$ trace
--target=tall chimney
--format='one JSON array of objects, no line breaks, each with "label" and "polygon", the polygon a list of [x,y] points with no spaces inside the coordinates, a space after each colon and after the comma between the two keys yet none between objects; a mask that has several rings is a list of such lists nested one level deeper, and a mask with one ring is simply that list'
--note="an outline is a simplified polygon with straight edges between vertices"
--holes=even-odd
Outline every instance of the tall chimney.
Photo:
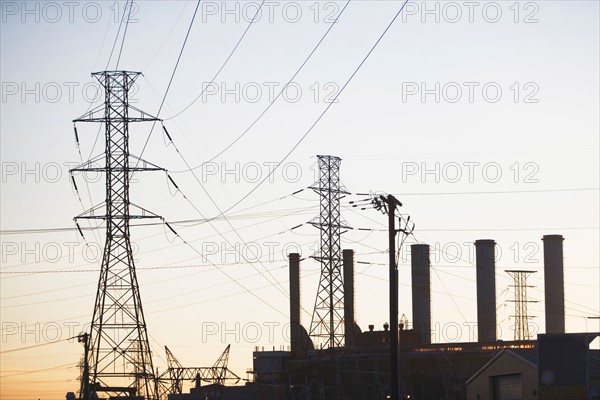
[{"label": "tall chimney", "polygon": [[562,235],[546,235],[542,237],[544,250],[544,266],[545,306],[546,333],[565,333],[565,316],[564,293],[564,273],[563,250],[563,243],[564,239]]},{"label": "tall chimney", "polygon": [[343,252],[343,271],[344,293],[344,321],[345,343],[345,347],[352,347],[356,345],[356,333],[354,328],[355,324],[355,312],[354,289],[354,250],[350,249],[345,249]]},{"label": "tall chimney", "polygon": [[411,247],[411,265],[412,287],[412,301],[413,327],[421,338],[423,344],[431,344],[431,305],[430,282],[430,246],[427,244],[413,244]]},{"label": "tall chimney", "polygon": [[495,278],[495,244],[494,240],[478,240],[475,242],[476,254],[476,274],[477,296],[478,339],[479,342],[496,341],[496,301]]},{"label": "tall chimney", "polygon": [[289,254],[290,300],[290,331],[291,351],[293,355],[301,354],[301,336],[300,313],[300,255],[297,253],[291,253]]}]

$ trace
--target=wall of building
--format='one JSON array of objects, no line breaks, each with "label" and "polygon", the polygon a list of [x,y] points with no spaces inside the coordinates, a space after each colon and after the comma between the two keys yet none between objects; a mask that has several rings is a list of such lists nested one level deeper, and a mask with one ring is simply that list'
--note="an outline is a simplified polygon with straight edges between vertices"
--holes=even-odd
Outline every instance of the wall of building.
[{"label": "wall of building", "polygon": [[533,366],[529,363],[513,355],[505,350],[501,355],[484,368],[476,377],[467,383],[467,400],[494,400],[493,393],[493,384],[495,376],[506,375],[520,373],[522,378],[522,400],[537,400],[537,368]]}]

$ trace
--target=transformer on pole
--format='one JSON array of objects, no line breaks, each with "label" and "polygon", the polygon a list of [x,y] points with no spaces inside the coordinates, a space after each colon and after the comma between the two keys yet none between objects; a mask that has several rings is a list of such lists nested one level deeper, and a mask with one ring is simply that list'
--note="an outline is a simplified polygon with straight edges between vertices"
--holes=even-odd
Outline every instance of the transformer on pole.
[{"label": "transformer on pole", "polygon": [[514,300],[507,300],[515,303],[515,314],[512,316],[515,318],[514,329],[514,340],[529,340],[531,337],[529,330],[529,320],[535,317],[528,315],[527,307],[527,303],[537,302],[528,300],[527,295],[527,288],[532,286],[527,286],[527,279],[528,275],[536,271],[516,270],[505,270],[513,278],[514,284],[510,285],[514,288]]},{"label": "transformer on pole", "polygon": [[89,336],[86,340],[87,365],[89,378],[82,380],[80,394],[81,399],[95,399],[100,391],[110,397],[140,397],[151,400],[157,398],[152,358],[134,262],[130,236],[130,219],[161,218],[142,208],[130,203],[129,190],[132,173],[140,171],[164,170],[129,153],[129,122],[160,121],[130,105],[128,95],[131,87],[140,73],[127,71],[105,71],[92,74],[104,88],[106,102],[72,122],[97,122],[105,125],[105,143],[104,166],[98,168],[102,157],[92,159],[71,170],[71,173],[89,171],[106,173],[106,195],[104,203],[93,207],[74,219],[103,219],[106,223],[106,237],[95,303]]},{"label": "transformer on pole", "polygon": [[339,176],[340,158],[335,156],[321,155],[318,156],[319,173],[319,179],[311,188],[320,195],[320,215],[309,223],[320,229],[320,247],[317,253],[313,258],[321,262],[321,271],[318,288],[309,335],[321,344],[325,344],[329,348],[340,347],[344,345],[344,292],[342,270],[342,262],[341,239],[342,229],[350,228],[342,218],[340,211],[340,201],[343,195],[349,194],[340,182]]}]

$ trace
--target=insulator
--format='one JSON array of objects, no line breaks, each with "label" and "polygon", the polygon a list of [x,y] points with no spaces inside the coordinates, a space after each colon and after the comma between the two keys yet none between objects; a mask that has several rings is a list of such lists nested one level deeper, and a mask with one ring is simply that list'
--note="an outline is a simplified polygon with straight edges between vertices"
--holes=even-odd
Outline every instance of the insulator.
[{"label": "insulator", "polygon": [[304,224],[300,224],[298,225],[293,227],[289,230],[293,230],[302,226]]},{"label": "insulator", "polygon": [[76,225],[79,232],[83,239],[84,238],[85,238],[81,228],[79,224],[78,223],[77,221],[76,224]]},{"label": "insulator", "polygon": [[74,126],[74,132],[77,145],[79,146],[79,141],[78,132],[75,124]]},{"label": "insulator", "polygon": [[162,126],[164,131],[169,140],[172,142],[172,139],[167,130],[165,126],[163,124]]},{"label": "insulator", "polygon": [[168,178],[174,186],[175,188],[179,190],[179,187],[178,186],[171,177],[172,176],[168,175],[167,174]]},{"label": "insulator", "polygon": [[301,189],[297,191],[291,194],[291,195],[295,195],[303,191],[305,189]]},{"label": "insulator", "polygon": [[71,175],[72,182],[75,190],[78,192],[78,186],[77,188],[76,182],[73,175]]},{"label": "insulator", "polygon": [[179,236],[175,230],[167,223],[169,222],[165,222],[165,225],[177,236]]}]

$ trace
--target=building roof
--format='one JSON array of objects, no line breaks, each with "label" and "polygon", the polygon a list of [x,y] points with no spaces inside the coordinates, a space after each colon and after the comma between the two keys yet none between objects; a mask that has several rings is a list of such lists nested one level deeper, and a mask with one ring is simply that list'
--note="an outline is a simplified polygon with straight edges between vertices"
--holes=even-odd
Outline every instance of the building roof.
[{"label": "building roof", "polygon": [[[465,382],[468,384],[478,376],[498,359],[501,355],[506,353],[528,364],[537,369],[538,367],[538,349],[504,349],[500,351],[489,361]],[[589,377],[600,377],[600,350],[589,350]]]},{"label": "building roof", "polygon": [[513,355],[522,360],[537,368],[538,364],[538,349],[507,349],[508,352],[513,353]]},{"label": "building roof", "polygon": [[489,361],[472,376],[468,379],[466,383],[467,385],[476,378],[499,358],[503,355],[506,354],[519,360],[537,369],[538,363],[537,349],[502,349]]}]

